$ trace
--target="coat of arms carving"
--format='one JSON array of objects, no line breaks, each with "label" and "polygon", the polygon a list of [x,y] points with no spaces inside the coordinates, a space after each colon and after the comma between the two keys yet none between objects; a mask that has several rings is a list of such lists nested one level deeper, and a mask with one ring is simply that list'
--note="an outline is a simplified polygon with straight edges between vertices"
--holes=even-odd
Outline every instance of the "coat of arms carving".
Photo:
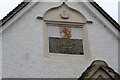
[{"label": "coat of arms carving", "polygon": [[66,19],[70,18],[69,17],[69,13],[66,11],[62,11],[64,12],[60,13],[61,18]]},{"label": "coat of arms carving", "polygon": [[72,36],[71,32],[71,28],[67,27],[60,27],[60,36],[63,38],[71,38]]}]

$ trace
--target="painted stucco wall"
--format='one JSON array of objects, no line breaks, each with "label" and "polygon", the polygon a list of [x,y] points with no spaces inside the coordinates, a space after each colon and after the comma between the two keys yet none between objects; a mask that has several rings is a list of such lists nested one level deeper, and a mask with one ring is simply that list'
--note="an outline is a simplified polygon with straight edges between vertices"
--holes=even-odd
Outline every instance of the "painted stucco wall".
[{"label": "painted stucco wall", "polygon": [[[119,19],[120,15],[120,2],[119,0],[118,7],[118,22],[120,25],[120,17]],[[118,54],[119,52],[118,57],[118,61],[120,62],[120,41],[118,43]],[[118,62],[118,67],[120,67],[120,63],[119,63]],[[120,68],[118,68],[119,74],[120,72]],[[120,36],[120,31],[119,34]]]},{"label": "painted stucco wall", "polygon": [[120,0],[118,3],[118,22],[120,25],[120,17],[119,19],[120,15]]},{"label": "painted stucco wall", "polygon": [[[11,25],[3,31],[2,36],[2,77],[6,78],[14,78],[12,77],[19,78],[67,78],[75,78],[80,76],[86,69],[91,63],[94,60],[102,60],[106,61],[109,65],[111,67],[116,71],[118,71],[118,40],[105,28],[103,24],[99,22],[96,17],[92,15],[88,9],[81,3],[68,3],[68,5],[75,9],[80,11],[87,19],[93,21],[93,23],[91,24],[87,24],[87,28],[88,36],[90,47],[91,60],[87,61],[83,60],[61,59],[48,58],[44,56],[44,30],[44,26],[45,24],[43,20],[40,20],[35,17],[39,16],[43,16],[44,13],[49,9],[56,6],[60,5],[62,3],[55,3],[49,2],[51,3],[38,3],[30,9],[23,15]],[[75,33],[78,34],[80,33]]]}]

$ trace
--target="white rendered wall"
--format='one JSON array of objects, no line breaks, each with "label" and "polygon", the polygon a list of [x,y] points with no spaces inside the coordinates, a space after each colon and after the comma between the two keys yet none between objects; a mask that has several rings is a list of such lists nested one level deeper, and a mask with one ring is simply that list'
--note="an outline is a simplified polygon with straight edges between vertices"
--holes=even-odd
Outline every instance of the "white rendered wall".
[{"label": "white rendered wall", "polygon": [[87,25],[88,36],[90,45],[90,48],[92,60],[88,61],[80,60],[57,59],[48,58],[44,56],[44,27],[45,29],[43,20],[39,20],[35,17],[39,16],[43,16],[44,13],[50,8],[57,6],[62,3],[55,3],[49,2],[51,3],[38,3],[33,7],[25,14],[19,18],[16,22],[3,31],[2,40],[2,59],[3,63],[2,68],[2,75],[4,78],[8,77],[8,78],[12,77],[11,78],[15,77],[16,78],[49,78],[75,78],[80,76],[86,69],[91,63],[94,60],[102,60],[106,61],[109,65],[111,67],[116,71],[118,71],[118,40],[98,21],[96,20],[98,19],[91,17],[93,16],[89,13],[89,9],[88,12],[81,3],[69,3],[70,6],[78,10],[85,15],[87,19],[93,21],[93,23]]},{"label": "white rendered wall", "polygon": [[[119,52],[118,57],[118,62],[120,62],[120,41],[119,39],[118,46],[118,54]],[[119,0],[118,7],[118,16],[120,17],[120,2]],[[119,17],[118,20],[119,25],[120,23],[120,19]],[[120,63],[118,63],[118,67],[120,67]],[[119,74],[120,72],[120,68],[118,68]],[[119,34],[120,36],[120,31]]]}]

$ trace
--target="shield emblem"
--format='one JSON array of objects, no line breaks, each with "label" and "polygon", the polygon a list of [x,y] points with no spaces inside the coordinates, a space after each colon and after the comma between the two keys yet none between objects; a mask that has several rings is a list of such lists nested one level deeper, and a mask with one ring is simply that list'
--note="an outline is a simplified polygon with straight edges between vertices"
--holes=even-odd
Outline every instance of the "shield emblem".
[{"label": "shield emblem", "polygon": [[71,32],[71,28],[67,27],[60,27],[60,36],[63,38],[71,38],[72,37]]}]

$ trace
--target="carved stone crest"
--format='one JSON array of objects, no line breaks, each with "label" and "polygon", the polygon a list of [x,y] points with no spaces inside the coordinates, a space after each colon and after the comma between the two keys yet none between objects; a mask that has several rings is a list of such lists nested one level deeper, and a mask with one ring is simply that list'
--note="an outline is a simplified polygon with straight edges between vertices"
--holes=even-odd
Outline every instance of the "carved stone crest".
[{"label": "carved stone crest", "polygon": [[71,33],[71,28],[67,27],[60,27],[60,36],[63,38],[71,38],[72,34]]},{"label": "carved stone crest", "polygon": [[60,13],[61,18],[66,19],[70,18],[69,17],[69,13],[66,11],[64,11]]}]

